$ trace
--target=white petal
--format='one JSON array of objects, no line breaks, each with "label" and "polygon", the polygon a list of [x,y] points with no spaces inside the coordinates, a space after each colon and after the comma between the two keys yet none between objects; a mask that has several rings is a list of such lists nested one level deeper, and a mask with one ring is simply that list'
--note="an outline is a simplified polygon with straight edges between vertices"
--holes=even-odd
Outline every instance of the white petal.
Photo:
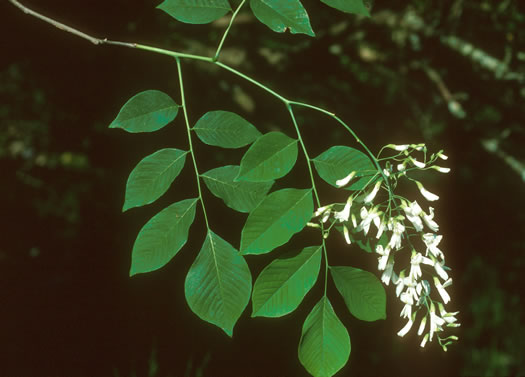
[{"label": "white petal", "polygon": [[428,200],[431,201],[435,201],[439,199],[439,196],[430,192],[423,187],[420,187],[420,191],[423,196]]},{"label": "white petal", "polygon": [[442,173],[449,173],[451,169],[446,167],[432,166],[432,168]]},{"label": "white petal", "polygon": [[354,171],[349,174],[349,175],[342,179],[336,181],[336,185],[337,187],[341,187],[347,185],[350,181],[356,174],[356,171]]},{"label": "white petal", "polygon": [[408,333],[408,332],[411,328],[413,324],[413,322],[411,318],[409,318],[409,320],[405,326],[396,334],[401,337],[402,337]]},{"label": "white petal", "polygon": [[421,169],[425,168],[426,164],[417,160],[413,158],[410,158],[411,162],[417,167]]},{"label": "white petal", "polygon": [[429,338],[429,334],[426,334],[423,338],[423,339],[420,345],[423,349],[424,348]]},{"label": "white petal", "polygon": [[427,319],[427,316],[424,316],[421,321],[417,334],[420,335],[423,333],[426,323]]},{"label": "white petal", "polygon": [[346,243],[349,244],[351,244],[351,239],[350,241],[349,233],[348,229],[346,225],[343,225],[343,231]]},{"label": "white petal", "polygon": [[378,192],[382,182],[379,180],[375,185],[373,189],[364,199],[364,203],[368,203],[372,202],[376,195],[377,195],[377,191]]},{"label": "white petal", "polygon": [[435,263],[434,266],[435,269],[438,274],[443,280],[447,280],[448,279],[448,275],[444,269],[443,269],[441,264],[439,263]]}]

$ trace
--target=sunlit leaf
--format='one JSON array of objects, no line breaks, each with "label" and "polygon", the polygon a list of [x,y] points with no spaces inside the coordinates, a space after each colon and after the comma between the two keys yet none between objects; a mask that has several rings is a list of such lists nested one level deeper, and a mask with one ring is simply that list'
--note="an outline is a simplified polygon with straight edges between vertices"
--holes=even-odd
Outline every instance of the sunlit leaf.
[{"label": "sunlit leaf", "polygon": [[289,313],[295,310],[315,283],[319,273],[321,261],[322,246],[312,246],[304,249],[298,254],[292,257],[289,254],[284,257],[279,258],[270,263],[260,274],[255,282],[252,297],[253,308],[252,312],[252,316],[279,317]]},{"label": "sunlit leaf", "polygon": [[288,174],[296,162],[298,153],[297,140],[291,138],[280,132],[270,132],[258,138],[252,146],[247,151],[243,157],[240,164],[240,171],[236,180],[242,181],[261,182],[268,181],[280,178]]},{"label": "sunlit leaf", "polygon": [[227,206],[240,212],[251,212],[264,198],[275,181],[259,182],[234,181],[239,171],[239,166],[223,166],[206,172],[201,175],[206,185],[213,194],[223,200]]},{"label": "sunlit leaf", "polygon": [[302,330],[298,353],[300,362],[306,369],[311,374],[315,377],[328,377],[332,376],[340,370],[347,362],[350,354],[351,346],[348,331],[336,315],[328,298],[324,295],[315,306],[307,317],[303,325]]},{"label": "sunlit leaf", "polygon": [[182,22],[192,24],[206,24],[214,21],[225,15],[231,8],[228,0],[166,0],[157,7],[162,10],[175,19]]},{"label": "sunlit leaf", "polygon": [[374,321],[386,318],[386,294],[383,286],[379,279],[372,273],[360,269],[347,266],[331,266],[330,271],[335,284],[338,290],[343,297],[346,304],[349,310],[356,318],[366,321]]},{"label": "sunlit leaf", "polygon": [[254,126],[238,115],[234,113],[225,111],[211,111],[203,115],[197,122],[193,128],[200,140],[206,144],[226,148],[239,148],[248,145],[257,139],[261,134]]},{"label": "sunlit leaf", "polygon": [[250,214],[242,231],[240,252],[243,254],[264,254],[285,243],[296,233],[302,230],[310,219],[313,213],[313,202],[311,190],[305,189],[283,189],[269,194]]},{"label": "sunlit leaf", "polygon": [[179,174],[183,167],[185,162],[185,157],[188,152],[172,148],[167,148],[158,151],[146,157],[138,163],[131,173],[127,182],[123,212],[130,208],[140,206],[151,203],[164,194],[171,184]]},{"label": "sunlit leaf", "polygon": [[144,273],[156,270],[162,267],[172,259],[184,245],[187,241],[189,229],[194,220],[195,212],[195,207],[198,199],[186,199],[173,204],[162,210],[148,221],[140,231],[133,246],[130,276],[140,273]]},{"label": "sunlit leaf", "polygon": [[362,15],[366,16],[370,16],[369,12],[363,1],[364,0],[320,0],[329,6],[339,10],[343,12]]},{"label": "sunlit leaf", "polygon": [[231,337],[233,333],[233,327],[249,302],[252,284],[251,273],[245,260],[233,246],[210,230],[199,253],[186,276],[185,285],[185,293],[186,299],[192,311],[202,319],[215,325],[222,329]]},{"label": "sunlit leaf", "polygon": [[165,93],[155,90],[147,90],[132,97],[121,109],[115,120],[110,124],[109,128],[121,128],[131,133],[146,132],[150,132],[158,130],[170,123],[177,115],[179,106]]},{"label": "sunlit leaf", "polygon": [[[357,172],[356,177],[350,183],[357,183],[359,177],[366,177],[373,176],[377,171],[370,158],[360,151],[350,147],[344,146],[333,146],[313,159],[314,165],[320,177],[333,186],[338,187],[335,182],[346,177],[353,171]],[[355,189],[361,189],[356,186],[350,186]],[[368,177],[367,182],[371,179]]]},{"label": "sunlit leaf", "polygon": [[276,32],[285,32],[288,28],[292,34],[301,33],[311,36],[315,36],[310,24],[308,15],[300,0],[250,0],[250,5],[253,12],[257,19],[266,25],[272,30]]}]

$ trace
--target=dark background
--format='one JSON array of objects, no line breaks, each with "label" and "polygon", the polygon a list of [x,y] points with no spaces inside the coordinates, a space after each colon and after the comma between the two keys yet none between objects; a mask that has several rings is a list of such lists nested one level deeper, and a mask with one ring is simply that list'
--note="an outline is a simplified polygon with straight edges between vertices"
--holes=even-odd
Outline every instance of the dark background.
[{"label": "dark background", "polygon": [[[148,88],[162,90],[180,102],[175,62],[172,58],[120,47],[97,46],[28,16],[5,1],[0,6],[0,225],[0,376],[307,376],[296,356],[302,322],[319,296],[319,287],[314,288],[297,311],[281,319],[249,319],[249,308],[237,323],[232,340],[219,329],[198,319],[186,306],[183,289],[184,277],[204,238],[200,211],[190,231],[190,241],[171,263],[158,271],[129,279],[130,252],[137,233],[149,218],[173,201],[196,195],[191,169],[185,169],[171,189],[156,203],[121,214],[126,178],[139,159],[163,147],[188,148],[181,115],[168,127],[153,134],[131,134],[107,128],[123,104],[133,95]],[[460,310],[459,342],[444,353],[435,341],[422,350],[414,331],[402,339],[395,334],[405,323],[398,316],[400,307],[390,287],[388,291],[388,320],[369,324],[352,318],[330,285],[336,311],[349,330],[352,343],[350,361],[338,375],[524,375],[523,285],[525,205],[525,11],[520,1],[440,0],[375,2],[371,19],[342,14],[317,2],[304,1],[317,37],[273,33],[244,10],[226,43],[221,59],[289,97],[324,107],[342,117],[376,153],[383,144],[425,142],[431,151],[445,150],[452,173],[425,175],[425,186],[442,197],[435,207],[443,238],[442,245],[454,278],[448,310]],[[157,1],[35,1],[24,4],[93,35],[201,54],[212,54],[225,27],[224,19],[204,26],[183,25],[155,8]],[[213,66],[183,61],[190,123],[209,110],[236,111],[264,132],[279,130],[293,136],[293,128],[283,105],[264,92]],[[312,157],[334,144],[356,145],[331,119],[302,109],[297,114]],[[206,197],[213,230],[237,247],[245,215],[235,214],[207,192]],[[334,237],[330,242],[331,261],[376,271],[376,260]],[[200,171],[238,161],[243,151],[229,152],[196,144]],[[281,186],[306,187],[304,163],[300,163]],[[464,55],[446,41],[453,35],[481,52]],[[248,257],[254,277],[275,256]],[[487,67],[491,55],[506,65],[501,74]],[[322,194],[338,196],[324,202],[344,199],[325,188]],[[294,238],[294,247],[306,245],[308,240]]]}]

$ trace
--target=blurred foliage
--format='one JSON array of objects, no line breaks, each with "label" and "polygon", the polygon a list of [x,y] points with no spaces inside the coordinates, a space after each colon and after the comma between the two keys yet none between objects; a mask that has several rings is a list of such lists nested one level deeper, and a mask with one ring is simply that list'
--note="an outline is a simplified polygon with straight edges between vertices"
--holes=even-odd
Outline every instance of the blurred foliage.
[{"label": "blurred foliage", "polygon": [[[274,329],[253,320],[231,344],[188,315],[181,295],[167,287],[181,285],[178,268],[187,269],[191,260],[182,255],[162,272],[135,283],[126,277],[134,231],[124,220],[138,229],[149,210],[123,218],[119,215],[127,173],[140,158],[177,136],[169,130],[147,139],[109,135],[105,129],[124,100],[144,89],[158,89],[177,94],[175,63],[169,59],[118,48],[95,47],[44,24],[11,7],[2,12],[16,38],[3,41],[5,48],[0,66],[0,157],[3,239],[0,249],[0,273],[7,311],[5,323],[17,323],[5,335],[5,375],[71,374],[81,369],[88,375],[109,375],[113,369],[120,375],[147,375],[155,359],[155,376],[204,374],[212,371],[233,375],[300,373],[300,368],[281,354],[288,344],[296,344],[295,333],[275,340]],[[352,342],[359,345],[341,375],[385,374],[385,364],[393,375],[525,375],[523,303],[523,278],[525,211],[525,2],[507,0],[375,1],[369,18],[348,16],[305,0],[317,38],[270,32],[247,11],[241,12],[223,51],[222,60],[279,90],[283,95],[325,107],[345,119],[374,150],[387,143],[426,142],[431,150],[445,148],[452,173],[436,178],[430,191],[442,193],[438,211],[456,288],[452,304],[461,310],[460,342],[442,358],[437,347],[421,352],[416,342],[395,337],[395,329],[402,324],[391,310],[385,324],[360,330],[349,318]],[[93,2],[86,6],[56,0],[47,2],[41,11],[99,36],[146,43],[191,53],[212,54],[227,23],[226,17],[201,28],[176,23],[144,1]],[[238,111],[264,131],[288,129],[287,114],[262,92],[211,66],[197,62],[186,65],[190,116],[194,121],[207,110]],[[347,137],[324,118],[304,111],[298,117],[312,146],[314,156],[328,144],[349,144]],[[236,370],[219,369],[256,341],[273,345],[272,364],[262,366],[266,356],[249,359]],[[206,156],[201,163],[203,172],[232,157],[217,152]],[[26,304],[47,315],[38,326],[26,311]],[[243,221],[240,216],[222,223],[225,230]],[[30,364],[20,362],[29,351],[37,359]],[[52,349],[59,366],[46,363]],[[221,224],[221,207],[217,205],[215,217]],[[54,339],[57,329],[70,337]],[[276,325],[288,332],[286,319]],[[377,331],[377,337],[367,341],[369,331]],[[76,329],[79,320],[86,328]]]}]

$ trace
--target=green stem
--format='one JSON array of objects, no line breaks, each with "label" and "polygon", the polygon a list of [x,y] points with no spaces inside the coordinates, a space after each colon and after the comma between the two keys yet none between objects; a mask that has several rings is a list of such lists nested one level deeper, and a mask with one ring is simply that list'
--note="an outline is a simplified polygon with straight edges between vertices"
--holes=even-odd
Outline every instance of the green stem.
[{"label": "green stem", "polygon": [[228,26],[225,31],[216,51],[215,55],[213,58],[214,62],[218,60],[220,53],[220,52],[228,34],[231,27],[239,11],[246,1],[247,0],[242,0],[240,4],[237,8],[233,14],[231,18]]},{"label": "green stem", "polygon": [[214,62],[212,58],[203,56],[183,53],[173,51],[154,47],[145,45],[138,44],[134,44],[135,48],[152,52],[169,56],[176,58],[185,58],[189,59],[205,61],[210,63]]},{"label": "green stem", "polygon": [[[289,112],[297,134],[298,140],[304,153],[310,177],[312,188],[316,202],[318,208],[321,206],[320,199],[317,190],[314,177],[313,170],[311,164],[311,160],[308,153],[304,142],[294,113],[290,103],[286,103],[286,106]],[[325,297],[327,293],[328,275],[328,267],[329,269],[328,256],[326,246],[324,238],[324,225],[321,221],[322,246],[325,263],[325,272],[324,293]]]},{"label": "green stem", "polygon": [[286,104],[288,104],[291,102],[289,100],[272,90],[268,87],[261,83],[244,74],[229,66],[217,61],[213,63],[224,69],[229,71],[238,76],[248,81],[264,90],[280,100]]},{"label": "green stem", "polygon": [[187,132],[190,151],[192,158],[196,179],[198,191],[199,199],[202,208],[207,229],[210,230],[207,214],[203,200],[203,197],[200,182],[200,177],[193,148],[191,134],[190,126],[188,118],[187,109],[185,99],[184,89],[180,59],[179,57],[174,57],[176,58],[178,74],[180,86],[181,98],[182,105],[185,121]]}]

